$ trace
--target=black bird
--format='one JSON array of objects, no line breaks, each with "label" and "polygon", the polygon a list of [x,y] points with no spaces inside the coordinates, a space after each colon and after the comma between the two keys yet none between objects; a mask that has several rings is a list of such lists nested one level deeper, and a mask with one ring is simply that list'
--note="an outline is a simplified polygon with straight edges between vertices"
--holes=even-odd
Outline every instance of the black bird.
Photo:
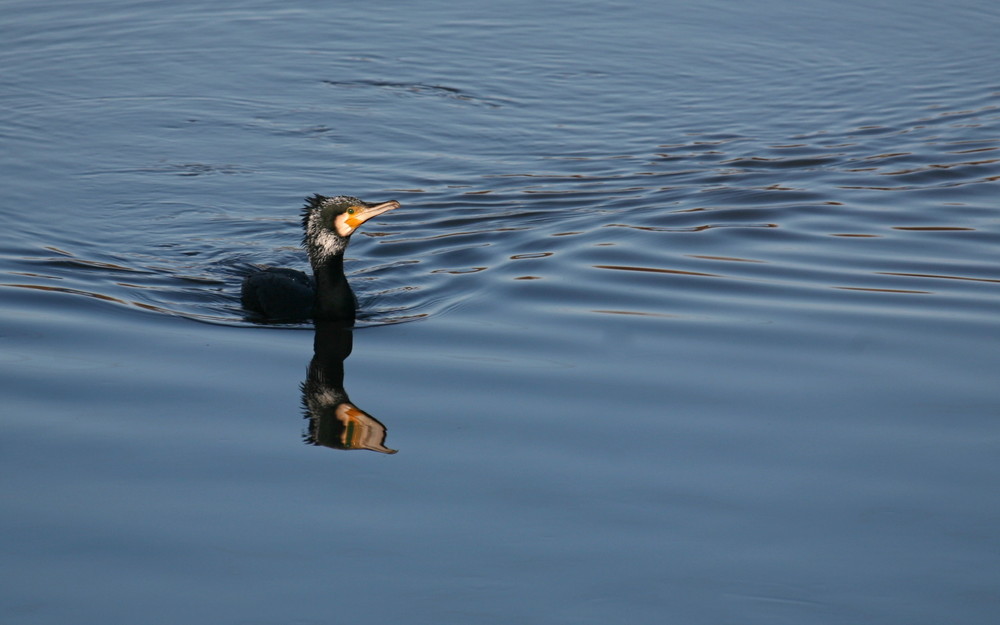
[{"label": "black bird", "polygon": [[280,322],[293,322],[311,319],[318,321],[335,321],[350,325],[355,319],[357,301],[343,271],[343,255],[353,232],[369,219],[400,207],[397,201],[373,204],[348,196],[327,197],[317,194],[308,198],[302,210],[303,246],[306,250],[313,270],[313,277],[294,269],[266,267],[246,275],[242,285],[241,299],[243,307],[262,320]]}]

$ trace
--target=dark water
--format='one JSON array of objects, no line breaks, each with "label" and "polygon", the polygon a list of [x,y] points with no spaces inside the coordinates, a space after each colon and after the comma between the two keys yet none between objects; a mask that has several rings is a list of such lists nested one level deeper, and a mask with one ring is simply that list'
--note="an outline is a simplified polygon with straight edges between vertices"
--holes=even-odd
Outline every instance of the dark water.
[{"label": "dark water", "polygon": [[[1000,384],[1000,203],[1000,9],[992,2],[737,2],[370,3],[18,2],[4,2],[0,34],[0,494],[0,622],[21,624],[148,623],[993,623],[1000,606]],[[305,268],[297,216],[303,197],[318,192],[400,200],[404,208],[368,223],[349,248],[348,273],[363,305],[357,330],[316,336],[311,326],[261,327],[245,321],[238,307],[239,278],[253,262]],[[359,416],[352,431],[341,433],[327,408],[346,392]],[[300,388],[321,373],[334,384]]]}]

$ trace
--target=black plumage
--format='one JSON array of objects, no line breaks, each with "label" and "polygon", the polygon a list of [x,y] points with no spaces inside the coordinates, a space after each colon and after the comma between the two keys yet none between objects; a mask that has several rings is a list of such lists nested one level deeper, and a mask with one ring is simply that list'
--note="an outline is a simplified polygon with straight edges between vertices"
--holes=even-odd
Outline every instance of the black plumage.
[{"label": "black plumage", "polygon": [[312,266],[313,277],[295,269],[266,267],[253,271],[244,278],[241,293],[242,306],[257,320],[274,322],[325,321],[335,321],[347,324],[353,323],[358,303],[344,273],[343,256],[353,232],[362,224],[371,218],[399,207],[399,202],[369,203],[350,196],[326,197],[318,194],[308,198],[302,210],[303,244]]}]

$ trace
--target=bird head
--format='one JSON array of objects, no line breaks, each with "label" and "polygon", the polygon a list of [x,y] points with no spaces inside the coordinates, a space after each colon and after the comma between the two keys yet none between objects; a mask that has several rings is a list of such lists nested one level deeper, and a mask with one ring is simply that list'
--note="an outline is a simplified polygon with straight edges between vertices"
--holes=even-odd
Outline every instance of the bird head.
[{"label": "bird head", "polygon": [[400,207],[399,202],[370,203],[351,196],[342,196],[328,197],[317,194],[307,198],[302,217],[304,230],[303,241],[312,261],[319,261],[330,256],[342,254],[346,248],[352,233],[369,219]]}]

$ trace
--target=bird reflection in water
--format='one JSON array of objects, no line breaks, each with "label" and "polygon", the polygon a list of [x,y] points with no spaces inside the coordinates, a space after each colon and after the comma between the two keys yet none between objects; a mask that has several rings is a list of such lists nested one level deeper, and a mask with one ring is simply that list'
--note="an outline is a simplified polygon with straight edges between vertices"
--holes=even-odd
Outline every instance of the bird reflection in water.
[{"label": "bird reflection in water", "polygon": [[353,332],[342,324],[331,322],[317,322],[314,343],[314,355],[309,367],[307,379],[302,385],[302,402],[306,418],[309,422],[304,438],[308,444],[346,450],[364,449],[393,455],[396,451],[385,446],[386,428],[382,423],[352,403],[343,387],[344,361],[351,353],[353,345]]}]

